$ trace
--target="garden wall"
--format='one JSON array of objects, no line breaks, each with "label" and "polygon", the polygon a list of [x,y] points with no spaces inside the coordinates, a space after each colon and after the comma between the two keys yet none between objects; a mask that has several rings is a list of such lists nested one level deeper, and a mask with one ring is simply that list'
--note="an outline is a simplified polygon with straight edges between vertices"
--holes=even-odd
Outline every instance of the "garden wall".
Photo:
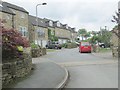
[{"label": "garden wall", "polygon": [[13,82],[19,78],[23,77],[30,73],[32,66],[32,60],[31,55],[27,54],[24,54],[22,58],[18,58],[14,59],[7,61],[9,60],[1,60],[3,61],[2,66],[2,86],[3,88],[7,85]]},{"label": "garden wall", "polygon": [[32,56],[33,58],[43,56],[41,55],[46,55],[46,48],[32,48]]}]

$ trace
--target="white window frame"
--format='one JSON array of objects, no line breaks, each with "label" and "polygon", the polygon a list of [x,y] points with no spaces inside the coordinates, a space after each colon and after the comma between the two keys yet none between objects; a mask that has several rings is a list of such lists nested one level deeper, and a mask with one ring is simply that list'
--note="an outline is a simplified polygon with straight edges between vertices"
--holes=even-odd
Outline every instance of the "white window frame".
[{"label": "white window frame", "polygon": [[[45,33],[44,29],[40,28],[37,30],[37,34],[39,38],[45,38]],[[40,34],[42,31],[42,35]]]},{"label": "white window frame", "polygon": [[60,27],[60,22],[57,22],[57,26]]},{"label": "white window frame", "polygon": [[53,26],[53,22],[51,21],[49,21],[49,26]]},{"label": "white window frame", "polygon": [[26,27],[19,26],[19,32],[20,32],[22,36],[27,37],[28,37],[28,31]]}]

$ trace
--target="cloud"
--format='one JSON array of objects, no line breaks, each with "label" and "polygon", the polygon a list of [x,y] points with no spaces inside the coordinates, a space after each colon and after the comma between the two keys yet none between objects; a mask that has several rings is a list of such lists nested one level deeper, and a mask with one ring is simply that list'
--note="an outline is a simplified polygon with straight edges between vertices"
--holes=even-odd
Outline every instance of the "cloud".
[{"label": "cloud", "polygon": [[65,24],[65,23],[72,27],[76,27],[78,31],[79,28],[86,28],[88,30],[99,30],[100,27],[108,26],[110,30],[111,29],[113,28],[115,24],[111,22],[112,16],[115,12],[117,9],[117,4],[119,0],[28,0],[30,1],[24,0],[5,0],[11,3],[13,3],[19,6],[21,6],[25,8],[30,14],[35,16],[35,6],[39,3],[43,2],[47,2],[47,5],[45,6],[39,6],[38,9],[38,13],[39,17],[52,19],[53,20],[59,20],[60,22]]}]

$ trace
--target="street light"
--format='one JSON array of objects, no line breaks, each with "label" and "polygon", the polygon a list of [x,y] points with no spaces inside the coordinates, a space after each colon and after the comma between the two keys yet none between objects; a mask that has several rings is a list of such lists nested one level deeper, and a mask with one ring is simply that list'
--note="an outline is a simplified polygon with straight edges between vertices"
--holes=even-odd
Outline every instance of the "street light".
[{"label": "street light", "polygon": [[[36,5],[36,26],[38,31],[38,11],[37,8],[39,5],[47,5],[47,3],[41,3],[41,4],[38,4]],[[38,35],[37,35],[37,44],[38,44]],[[41,46],[42,46],[42,41],[41,41]],[[39,34],[37,33],[37,34]]]}]

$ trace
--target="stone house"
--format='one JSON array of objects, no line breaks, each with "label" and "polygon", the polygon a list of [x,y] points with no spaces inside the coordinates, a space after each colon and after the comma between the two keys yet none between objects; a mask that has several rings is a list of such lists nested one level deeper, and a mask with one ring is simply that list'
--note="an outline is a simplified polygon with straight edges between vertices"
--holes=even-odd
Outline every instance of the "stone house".
[{"label": "stone house", "polygon": [[70,30],[69,32],[67,24],[64,25],[59,22],[60,21],[56,21],[54,22],[55,30],[55,36],[58,37],[58,42],[61,44],[66,43],[69,39],[70,41]]},{"label": "stone house", "polygon": [[1,4],[0,9],[0,21],[1,19],[4,23],[3,26],[8,29],[10,29],[14,27],[13,19],[14,20],[13,18],[15,14],[10,10],[2,5],[1,3],[0,6]]},{"label": "stone house", "polygon": [[118,57],[118,37],[114,32],[118,33],[118,30],[116,26],[114,29],[113,27],[113,30],[111,32],[112,34],[110,42],[111,42],[111,46],[113,57]]},{"label": "stone house", "polygon": [[55,32],[54,21],[46,18],[44,18],[44,20],[48,30],[48,40],[52,39],[51,38],[51,36],[55,36]]},{"label": "stone house", "polygon": [[58,21],[54,21],[49,19],[44,18],[44,19],[46,23],[46,25],[48,29],[48,38],[50,41],[49,30],[52,32],[50,32],[52,36],[53,35],[58,38],[58,42],[61,44],[65,43],[69,40],[70,42],[71,36],[71,31],[69,29],[67,24],[63,24]]},{"label": "stone house", "polygon": [[16,14],[12,17],[12,21],[13,25],[12,27],[17,30],[21,33],[23,37],[25,37],[29,38],[28,29],[28,14],[29,14],[24,8],[11,4],[6,2],[2,2],[2,6],[8,9],[13,13]]},{"label": "stone house", "polygon": [[30,39],[29,37],[30,41],[30,42],[34,42],[34,43],[39,45],[43,47],[45,47],[48,41],[48,28],[46,26],[45,20],[40,18],[38,18],[38,24],[37,26],[36,17],[34,16],[29,15],[29,25],[30,35]]},{"label": "stone house", "polygon": [[75,41],[77,38],[77,31],[76,33],[75,28],[71,28],[71,38],[72,42],[76,42]]}]

